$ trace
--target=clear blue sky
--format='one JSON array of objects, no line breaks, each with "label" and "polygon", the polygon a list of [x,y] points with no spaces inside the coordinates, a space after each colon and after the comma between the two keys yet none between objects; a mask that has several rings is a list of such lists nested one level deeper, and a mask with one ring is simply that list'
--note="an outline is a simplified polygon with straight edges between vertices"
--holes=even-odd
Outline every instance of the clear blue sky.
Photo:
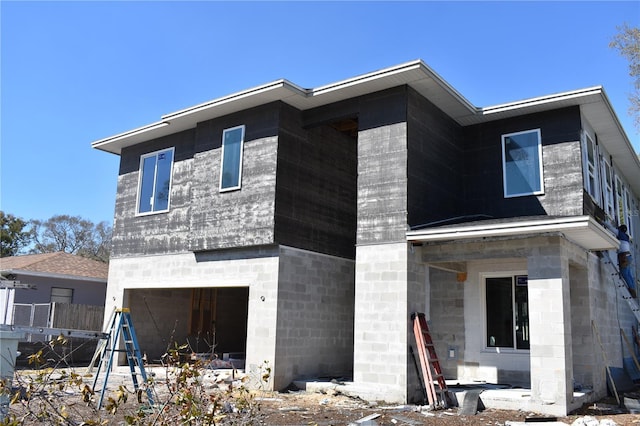
[{"label": "clear blue sky", "polygon": [[640,25],[640,2],[477,2],[56,2],[1,2],[0,6],[1,26],[1,154],[0,209],[25,219],[47,219],[56,214],[77,215],[95,222],[112,221],[119,157],[92,149],[91,142],[159,120],[161,115],[284,77],[301,87],[314,87],[417,59],[423,60],[477,107],[487,106],[602,84],[636,151],[640,151],[640,138],[627,111],[632,82],[628,74],[628,62],[608,46],[619,24]]}]

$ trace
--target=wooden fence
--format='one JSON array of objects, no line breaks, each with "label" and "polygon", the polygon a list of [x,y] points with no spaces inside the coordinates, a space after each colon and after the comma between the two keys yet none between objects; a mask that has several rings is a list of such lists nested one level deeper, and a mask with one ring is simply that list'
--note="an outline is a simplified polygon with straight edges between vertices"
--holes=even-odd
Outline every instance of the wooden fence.
[{"label": "wooden fence", "polygon": [[53,302],[51,308],[51,323],[50,327],[54,328],[58,328],[93,331],[101,331],[103,327],[104,313],[104,306],[99,306],[59,303]]}]

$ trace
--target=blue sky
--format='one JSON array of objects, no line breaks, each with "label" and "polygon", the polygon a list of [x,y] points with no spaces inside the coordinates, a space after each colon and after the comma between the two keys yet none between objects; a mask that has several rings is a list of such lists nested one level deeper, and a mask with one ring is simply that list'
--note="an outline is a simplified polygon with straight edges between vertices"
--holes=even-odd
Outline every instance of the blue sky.
[{"label": "blue sky", "polygon": [[636,151],[640,151],[640,137],[627,112],[632,81],[628,74],[628,62],[608,45],[621,23],[640,27],[640,1],[612,2],[479,2],[149,2],[23,2],[1,1],[0,6],[1,31],[0,209],[24,219],[46,219],[57,214],[80,216],[96,222],[113,220],[119,157],[92,149],[91,142],[159,120],[161,115],[284,77],[303,88],[318,86],[420,58],[476,106],[487,106],[602,84]]}]

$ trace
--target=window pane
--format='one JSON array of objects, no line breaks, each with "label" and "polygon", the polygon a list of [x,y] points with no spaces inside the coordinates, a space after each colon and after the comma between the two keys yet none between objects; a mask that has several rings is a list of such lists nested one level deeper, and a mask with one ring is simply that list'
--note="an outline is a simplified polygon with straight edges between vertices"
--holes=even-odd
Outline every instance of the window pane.
[{"label": "window pane", "polygon": [[499,278],[486,278],[486,295],[487,347],[501,347],[514,348],[513,335],[513,316],[512,277],[501,277]]},{"label": "window pane", "polygon": [[515,296],[516,318],[516,349],[530,349],[530,343],[528,309],[528,282],[526,276],[516,276]]},{"label": "window pane", "polygon": [[51,302],[60,303],[68,303],[68,304],[72,303],[73,293],[73,289],[65,288],[61,288],[51,287]]},{"label": "window pane", "polygon": [[508,135],[503,136],[504,181],[505,189],[505,196],[527,195],[542,192],[540,148],[539,131],[528,132]]},{"label": "window pane", "polygon": [[140,185],[138,207],[138,213],[154,212],[168,210],[169,206],[170,185],[173,159],[173,148],[147,155],[142,157]]},{"label": "window pane", "polygon": [[240,186],[241,157],[244,127],[239,127],[224,131],[223,140],[223,155],[220,189],[236,188]]},{"label": "window pane", "polygon": [[138,212],[141,213],[152,211],[152,202],[154,185],[155,175],[156,156],[151,156],[143,159],[141,170],[142,175],[141,180],[141,185],[139,199],[139,205]]},{"label": "window pane", "polygon": [[169,206],[169,196],[173,151],[166,151],[158,154],[157,161],[156,182],[155,195],[153,209],[155,211],[167,210]]}]

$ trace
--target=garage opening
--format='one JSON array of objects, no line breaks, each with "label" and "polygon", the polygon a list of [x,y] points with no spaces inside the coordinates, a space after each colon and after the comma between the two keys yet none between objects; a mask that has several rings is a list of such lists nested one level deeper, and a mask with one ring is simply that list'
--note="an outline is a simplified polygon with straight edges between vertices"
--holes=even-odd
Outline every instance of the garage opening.
[{"label": "garage opening", "polygon": [[234,367],[243,368],[240,361],[245,359],[246,345],[249,287],[206,287],[208,288],[164,289],[149,289],[129,290],[125,292],[125,299],[128,303],[141,350],[146,355],[150,363],[161,363],[164,356],[169,350],[186,344],[186,348],[181,351],[187,359],[195,354],[204,359],[233,359],[239,362]]}]

